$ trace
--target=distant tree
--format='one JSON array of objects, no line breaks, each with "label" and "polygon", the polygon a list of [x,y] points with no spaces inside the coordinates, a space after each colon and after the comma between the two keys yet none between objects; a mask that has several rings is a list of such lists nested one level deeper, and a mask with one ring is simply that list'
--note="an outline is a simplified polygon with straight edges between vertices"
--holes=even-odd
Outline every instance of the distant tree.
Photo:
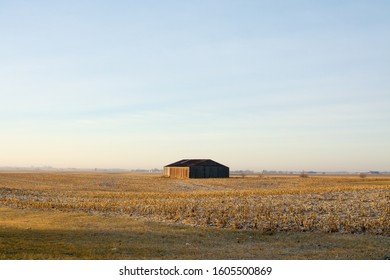
[{"label": "distant tree", "polygon": [[362,172],[362,173],[359,174],[359,177],[362,178],[366,178],[367,176],[367,174]]}]

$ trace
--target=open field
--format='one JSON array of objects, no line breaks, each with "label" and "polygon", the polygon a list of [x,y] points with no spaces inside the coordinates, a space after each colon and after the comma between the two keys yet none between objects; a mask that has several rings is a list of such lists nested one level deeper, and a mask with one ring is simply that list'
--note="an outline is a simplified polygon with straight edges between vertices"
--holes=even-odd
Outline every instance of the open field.
[{"label": "open field", "polygon": [[390,256],[390,177],[317,177],[301,178],[297,176],[238,177],[226,179],[202,179],[180,180],[163,178],[159,175],[147,174],[65,173],[0,173],[0,259],[204,259],[303,259],[382,259]]}]

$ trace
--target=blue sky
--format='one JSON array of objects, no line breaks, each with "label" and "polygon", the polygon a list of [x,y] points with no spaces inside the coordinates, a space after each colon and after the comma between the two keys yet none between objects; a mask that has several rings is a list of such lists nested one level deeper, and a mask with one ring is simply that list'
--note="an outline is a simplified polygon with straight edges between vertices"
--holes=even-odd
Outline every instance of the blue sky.
[{"label": "blue sky", "polygon": [[390,170],[390,20],[388,16],[390,1],[111,1],[87,1],[0,1],[0,155],[0,166],[52,165],[57,167],[142,168],[159,167],[183,158],[211,158],[235,169],[272,170],[345,170],[349,171]]}]

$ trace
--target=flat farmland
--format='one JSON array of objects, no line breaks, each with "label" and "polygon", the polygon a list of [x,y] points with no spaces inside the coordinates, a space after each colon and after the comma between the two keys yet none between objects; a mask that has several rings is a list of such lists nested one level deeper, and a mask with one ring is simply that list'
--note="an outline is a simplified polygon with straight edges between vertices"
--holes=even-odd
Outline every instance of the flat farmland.
[{"label": "flat farmland", "polygon": [[0,173],[0,259],[7,259],[382,259],[390,257],[390,177],[376,176],[361,178],[357,176],[313,176],[306,178],[295,176],[261,176],[233,177],[225,179],[191,179],[183,180],[164,178],[157,174],[111,173],[40,173],[36,172],[14,173]]}]

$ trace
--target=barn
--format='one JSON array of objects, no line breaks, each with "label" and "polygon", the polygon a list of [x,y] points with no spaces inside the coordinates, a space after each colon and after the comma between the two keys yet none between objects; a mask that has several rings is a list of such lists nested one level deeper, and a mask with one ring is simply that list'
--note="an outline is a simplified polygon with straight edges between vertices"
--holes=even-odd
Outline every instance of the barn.
[{"label": "barn", "polygon": [[177,162],[164,166],[164,176],[172,178],[229,178],[229,167],[209,159],[184,159]]}]

